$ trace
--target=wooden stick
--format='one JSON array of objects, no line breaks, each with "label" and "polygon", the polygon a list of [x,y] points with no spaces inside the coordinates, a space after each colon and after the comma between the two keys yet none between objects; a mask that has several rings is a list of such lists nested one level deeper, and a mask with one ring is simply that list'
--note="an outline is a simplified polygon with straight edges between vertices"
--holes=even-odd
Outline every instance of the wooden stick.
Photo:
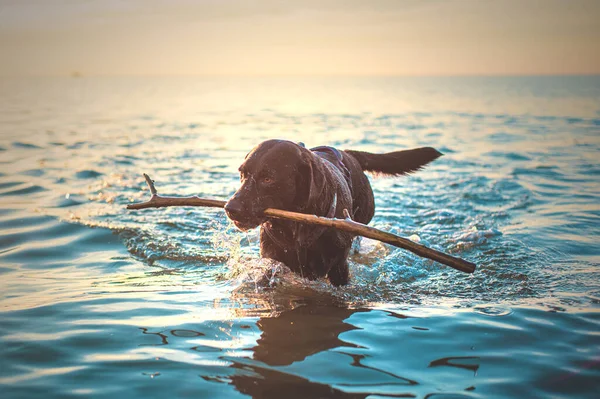
[{"label": "wooden stick", "polygon": [[[476,268],[476,264],[427,247],[402,237],[357,222],[351,219],[348,211],[344,209],[345,219],[330,218],[276,209],[269,208],[264,211],[265,215],[269,217],[290,220],[302,223],[331,227],[383,242],[409,251],[419,256],[430,259],[467,273],[473,273]],[[223,208],[227,201],[200,198],[196,196],[186,197],[164,197],[158,195],[154,183],[148,175],[143,173],[152,195],[149,201],[127,205],[127,209],[136,210],[140,209],[176,206],[197,206]]]}]

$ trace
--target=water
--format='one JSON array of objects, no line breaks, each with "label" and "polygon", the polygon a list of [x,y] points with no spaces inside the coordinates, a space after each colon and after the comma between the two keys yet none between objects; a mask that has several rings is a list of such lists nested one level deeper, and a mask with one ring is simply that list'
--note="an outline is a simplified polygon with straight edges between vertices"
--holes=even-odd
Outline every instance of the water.
[{"label": "water", "polygon": [[[600,387],[600,164],[600,77],[460,78],[85,78],[0,79],[0,389],[3,397],[285,397],[416,397],[420,398],[595,397]],[[432,145],[446,155],[412,177],[372,179],[378,207],[372,224],[478,263],[478,272],[469,276],[374,241],[364,240],[351,260],[352,285],[336,289],[323,282],[305,282],[271,263],[258,260],[258,235],[237,232],[220,210],[183,208],[125,211],[125,204],[148,197],[142,173],[150,174],[162,194],[228,199],[238,185],[237,168],[246,153],[261,140],[275,137],[305,142],[309,146],[326,145],[377,152]],[[264,269],[276,269],[274,288],[255,285]]]}]

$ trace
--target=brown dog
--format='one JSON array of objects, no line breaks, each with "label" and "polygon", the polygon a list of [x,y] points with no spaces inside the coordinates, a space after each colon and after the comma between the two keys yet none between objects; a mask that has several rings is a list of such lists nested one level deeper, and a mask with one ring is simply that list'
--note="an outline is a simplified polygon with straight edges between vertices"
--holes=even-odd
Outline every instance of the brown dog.
[{"label": "brown dog", "polygon": [[260,226],[260,252],[262,257],[271,258],[284,263],[292,270],[305,278],[314,279],[327,276],[331,283],[337,286],[347,284],[349,279],[347,259],[354,235],[336,229],[302,224],[285,220],[267,219],[263,214],[264,209],[273,208],[322,216],[343,218],[343,209],[348,209],[353,220],[366,224],[373,218],[375,208],[373,193],[365,171],[388,175],[402,175],[416,171],[443,154],[429,147],[379,154],[350,150],[340,151],[331,147],[319,147],[308,150],[303,145],[283,140],[268,140],[255,147],[246,157],[239,169],[242,185],[225,206],[226,213],[239,229],[246,230]]}]

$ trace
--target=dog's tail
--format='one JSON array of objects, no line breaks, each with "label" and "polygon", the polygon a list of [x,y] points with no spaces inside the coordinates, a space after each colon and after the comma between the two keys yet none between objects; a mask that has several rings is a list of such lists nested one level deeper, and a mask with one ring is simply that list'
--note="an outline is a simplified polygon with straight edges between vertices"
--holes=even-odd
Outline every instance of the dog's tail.
[{"label": "dog's tail", "polygon": [[345,151],[357,160],[363,171],[395,176],[408,174],[422,169],[425,165],[443,155],[443,154],[431,147],[424,147],[414,149],[398,151],[382,154],[375,154],[367,152],[350,150]]}]

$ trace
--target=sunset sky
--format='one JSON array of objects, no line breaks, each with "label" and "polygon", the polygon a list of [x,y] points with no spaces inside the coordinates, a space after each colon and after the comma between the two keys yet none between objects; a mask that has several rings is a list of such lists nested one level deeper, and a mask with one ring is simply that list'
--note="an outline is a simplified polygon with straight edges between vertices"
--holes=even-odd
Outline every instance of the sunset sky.
[{"label": "sunset sky", "polygon": [[474,0],[439,1],[407,0],[305,0],[301,1],[243,0],[0,0],[0,75],[67,75],[76,70],[86,75],[149,75],[210,74],[229,75],[485,75],[600,74],[600,0],[512,0],[496,1]]}]

